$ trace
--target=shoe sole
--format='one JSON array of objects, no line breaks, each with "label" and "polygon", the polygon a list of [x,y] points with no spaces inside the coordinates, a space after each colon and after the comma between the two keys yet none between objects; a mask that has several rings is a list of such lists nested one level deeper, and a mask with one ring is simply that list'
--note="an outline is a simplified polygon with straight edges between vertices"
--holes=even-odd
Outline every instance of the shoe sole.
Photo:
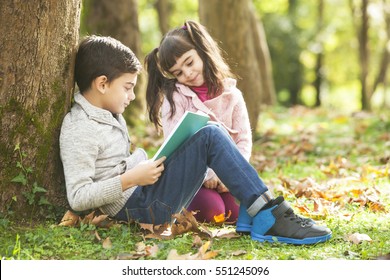
[{"label": "shoe sole", "polygon": [[251,233],[252,225],[247,224],[243,224],[237,223],[236,226],[236,232],[242,234],[249,234]]},{"label": "shoe sole", "polygon": [[297,239],[284,237],[265,235],[260,235],[253,232],[251,234],[251,238],[254,240],[261,242],[268,242],[272,243],[276,242],[283,243],[301,245],[310,244],[314,244],[324,242],[330,239],[332,235],[331,233],[323,236],[305,238],[303,239]]}]

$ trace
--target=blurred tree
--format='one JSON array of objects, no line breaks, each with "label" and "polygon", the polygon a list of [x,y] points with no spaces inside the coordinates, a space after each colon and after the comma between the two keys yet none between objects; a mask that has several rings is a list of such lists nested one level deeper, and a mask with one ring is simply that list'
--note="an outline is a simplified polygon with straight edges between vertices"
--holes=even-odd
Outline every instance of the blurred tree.
[{"label": "blurred tree", "polygon": [[382,9],[385,27],[384,38],[385,36],[384,42],[382,48],[381,47],[382,52],[380,56],[380,64],[379,69],[372,88],[372,94],[376,91],[379,85],[383,85],[383,99],[382,104],[383,108],[390,108],[390,102],[388,105],[386,95],[390,96],[390,92],[387,89],[387,77],[388,71],[387,71],[390,60],[390,1],[386,0],[382,0]]},{"label": "blurred tree", "polygon": [[317,107],[321,106],[321,88],[323,81],[323,66],[324,48],[322,40],[322,31],[324,23],[324,0],[318,0],[318,5],[317,14],[318,12],[317,27],[316,31],[317,37],[316,42],[317,46],[315,70],[315,79],[313,83],[314,84],[315,92],[315,106]]},{"label": "blurred tree", "polygon": [[355,27],[359,44],[359,57],[360,67],[361,97],[362,109],[370,109],[370,105],[368,101],[370,96],[368,85],[369,63],[368,31],[369,27],[368,6],[368,0],[362,0],[360,10],[354,5],[353,0],[349,0],[350,5],[352,12]]},{"label": "blurred tree", "polygon": [[169,31],[170,27],[169,24],[169,20],[171,12],[171,8],[172,4],[170,0],[156,0],[155,5],[156,10],[157,10],[159,22],[159,26],[161,31],[161,34],[165,34]]},{"label": "blurred tree", "polygon": [[[384,36],[383,45],[375,48],[379,51],[375,52],[370,50],[370,44],[373,39],[369,37],[370,23],[369,5],[372,4],[369,0],[361,0],[359,7],[351,0],[349,2],[353,17],[353,21],[359,44],[359,56],[360,68],[361,98],[362,110],[371,110],[372,108],[371,99],[379,84],[386,85],[386,79],[387,69],[389,62],[390,26],[390,6],[387,0],[382,0],[381,7],[383,13],[384,25],[385,29]],[[369,64],[372,56],[373,60],[378,57],[379,64]]]},{"label": "blurred tree", "polygon": [[[91,0],[83,0],[84,7],[82,21],[85,31],[89,34],[97,34],[105,36],[110,36],[121,41],[123,43],[131,48],[131,49],[142,62],[143,56],[141,49],[141,38],[138,21],[138,0],[118,0],[114,1],[106,0],[95,1]],[[143,74],[139,75],[137,85],[135,90],[136,94],[136,98],[131,104],[128,110],[125,111],[124,116],[129,125],[133,125],[141,119],[144,120],[145,114],[145,84],[146,80]]]},{"label": "blurred tree", "polygon": [[[292,68],[294,72],[290,72],[292,80],[289,87],[290,97],[290,105],[296,105],[302,103],[300,99],[299,94],[301,92],[303,85],[303,67],[300,61],[300,55],[302,51],[299,45],[299,37],[302,33],[300,29],[299,25],[297,25],[297,19],[299,19],[298,6],[298,0],[289,0],[288,11],[288,18],[290,19],[291,25],[292,42],[292,46],[296,46],[289,52],[293,55],[289,57],[291,65],[295,65]],[[291,47],[291,45],[287,45],[287,49]]]},{"label": "blurred tree", "polygon": [[[46,1],[42,0],[21,1],[3,0],[0,6],[0,123],[1,130],[0,139],[0,177],[1,207],[0,211],[6,215],[12,210],[17,214],[16,218],[30,217],[35,218],[50,214],[43,206],[48,204],[46,198],[54,205],[67,205],[58,142],[61,123],[70,106],[71,96],[73,89],[73,68],[74,52],[78,41],[81,0]],[[43,188],[47,191],[46,195],[42,195]]]},{"label": "blurred tree", "polygon": [[238,86],[242,91],[247,104],[251,126],[256,129],[262,104],[273,104],[275,100],[274,84],[273,83],[271,65],[265,34],[261,22],[256,16],[254,8],[251,0],[233,1],[235,0],[199,0],[199,13],[200,21],[206,26],[210,33],[221,45],[222,49],[227,52],[227,60],[235,73],[243,79],[238,81]]},{"label": "blurred tree", "polygon": [[259,11],[262,11],[263,6],[266,6],[267,13],[263,14],[262,18],[265,25],[265,31],[272,61],[273,77],[279,103],[286,105],[292,105],[300,103],[299,96],[303,86],[304,80],[304,67],[300,60],[301,55],[304,43],[306,38],[302,33],[302,29],[296,23],[300,16],[298,8],[298,4],[296,1],[286,0],[271,4],[271,2],[257,1],[255,3]]}]

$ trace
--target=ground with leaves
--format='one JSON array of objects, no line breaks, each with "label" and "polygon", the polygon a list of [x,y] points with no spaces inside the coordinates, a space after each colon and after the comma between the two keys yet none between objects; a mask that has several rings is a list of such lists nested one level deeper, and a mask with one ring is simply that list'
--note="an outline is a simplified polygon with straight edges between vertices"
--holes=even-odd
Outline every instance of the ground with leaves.
[{"label": "ground with leaves", "polygon": [[[278,108],[267,109],[262,113],[254,146],[252,162],[272,191],[277,195],[282,194],[296,211],[302,215],[311,217],[321,223],[326,224],[333,232],[333,237],[329,242],[308,246],[298,246],[281,244],[257,243],[248,236],[240,236],[235,233],[234,227],[223,223],[224,216],[216,217],[216,224],[198,224],[193,213],[184,211],[176,216],[178,223],[171,227],[167,225],[118,224],[95,211],[83,216],[68,211],[61,220],[32,226],[21,226],[15,223],[5,214],[0,219],[0,258],[5,259],[268,259],[272,260],[287,259],[390,259],[390,113],[360,113],[345,115],[320,109],[312,110],[301,107],[288,109]],[[148,127],[142,131],[135,131],[132,140],[152,154],[161,141],[152,128]]]}]

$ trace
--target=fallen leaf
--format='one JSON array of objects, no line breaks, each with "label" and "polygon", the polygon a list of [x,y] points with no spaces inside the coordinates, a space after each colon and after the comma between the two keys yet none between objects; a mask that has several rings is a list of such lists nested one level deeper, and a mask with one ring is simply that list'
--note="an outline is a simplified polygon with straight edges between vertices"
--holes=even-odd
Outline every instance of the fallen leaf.
[{"label": "fallen leaf", "polygon": [[186,254],[182,255],[178,254],[177,250],[175,249],[171,249],[173,250],[170,250],[167,256],[167,260],[191,260],[195,259],[193,258],[191,253]]},{"label": "fallen leaf", "polygon": [[230,254],[233,256],[237,256],[244,255],[248,252],[244,250],[236,250],[238,251],[234,251]]},{"label": "fallen leaf", "polygon": [[172,238],[173,238],[173,236],[171,230],[168,223],[166,223],[162,225],[157,225],[149,224],[139,223],[139,226],[144,230],[149,232],[151,233],[146,234],[145,237],[147,239],[151,239],[168,240]]},{"label": "fallen leaf", "polygon": [[358,244],[364,241],[372,242],[371,241],[373,240],[366,234],[355,233],[347,236],[347,240],[353,242],[354,244]]},{"label": "fallen leaf", "polygon": [[153,246],[147,246],[145,249],[145,250],[147,254],[147,256],[149,256],[155,258],[156,258],[158,253],[159,249],[158,245],[154,244]]},{"label": "fallen leaf", "polygon": [[59,226],[66,226],[73,227],[77,225],[80,219],[80,217],[76,214],[69,210],[64,214],[64,215],[60,222]]},{"label": "fallen leaf", "polygon": [[101,238],[97,230],[94,231],[96,241],[101,242]]},{"label": "fallen leaf", "polygon": [[199,235],[195,235],[193,238],[192,247],[201,247],[203,243],[201,237],[200,239]]},{"label": "fallen leaf", "polygon": [[213,219],[216,224],[222,224],[229,219],[232,213],[230,209],[227,216],[226,217],[225,213],[221,213],[220,215],[214,215]]},{"label": "fallen leaf", "polygon": [[83,224],[91,224],[92,221],[94,217],[95,213],[95,211],[92,211],[92,212],[85,216],[84,217],[81,221]]},{"label": "fallen leaf", "polygon": [[145,246],[144,242],[139,242],[135,244],[135,249],[137,253],[145,251],[146,245]]},{"label": "fallen leaf", "polygon": [[147,230],[151,232],[154,232],[153,226],[154,228],[153,224],[150,224],[140,223],[137,225],[139,225],[141,229]]},{"label": "fallen leaf", "polygon": [[242,237],[234,230],[236,229],[223,228],[221,229],[216,229],[212,231],[212,237],[215,238],[224,238],[229,239]]},{"label": "fallen leaf", "polygon": [[187,253],[182,255],[178,254],[177,250],[173,249],[168,253],[167,260],[207,260],[213,258],[218,255],[218,251],[208,251],[209,248],[212,242],[208,241],[201,246],[196,254]]},{"label": "fallen leaf", "polygon": [[109,237],[107,237],[107,238],[103,240],[102,245],[104,249],[111,249],[112,247],[112,243]]},{"label": "fallen leaf", "polygon": [[389,254],[379,256],[375,259],[380,260],[390,260],[390,252]]}]

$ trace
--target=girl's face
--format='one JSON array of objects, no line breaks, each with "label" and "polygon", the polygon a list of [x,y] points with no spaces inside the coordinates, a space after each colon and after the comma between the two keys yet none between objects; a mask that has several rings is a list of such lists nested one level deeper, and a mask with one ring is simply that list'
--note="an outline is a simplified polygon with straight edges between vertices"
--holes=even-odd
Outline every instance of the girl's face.
[{"label": "girl's face", "polygon": [[170,68],[169,71],[178,81],[180,83],[192,87],[196,86],[200,86],[204,84],[203,69],[203,62],[195,49],[191,49],[193,50],[188,51],[181,56],[176,61],[175,65]]},{"label": "girl's face", "polygon": [[134,88],[136,84],[137,80],[137,74],[128,73],[124,73],[124,74],[110,82],[111,83],[106,83],[105,95],[104,93],[103,98],[103,108],[115,114],[119,114],[123,113],[126,107],[135,99]]}]

